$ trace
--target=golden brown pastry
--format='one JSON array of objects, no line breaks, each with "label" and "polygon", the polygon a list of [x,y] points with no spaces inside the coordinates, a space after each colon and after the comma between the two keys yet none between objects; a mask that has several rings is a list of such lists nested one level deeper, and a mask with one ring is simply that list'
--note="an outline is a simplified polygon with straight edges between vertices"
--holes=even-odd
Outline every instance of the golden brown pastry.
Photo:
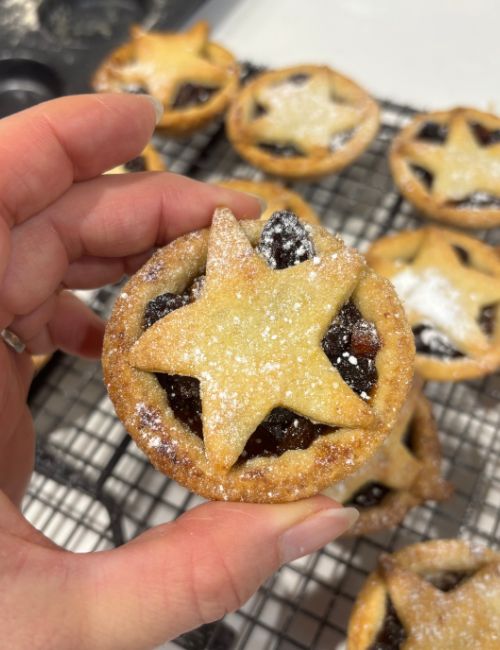
[{"label": "golden brown pastry", "polygon": [[48,355],[32,355],[32,360],[34,367],[34,371],[36,375],[47,363],[50,359],[52,355],[50,354],[46,354]]},{"label": "golden brown pastry", "polygon": [[378,570],[369,576],[356,601],[348,629],[348,650],[497,650],[500,646],[500,555],[482,546],[459,540],[435,540],[406,547],[392,555],[385,554],[380,557]]},{"label": "golden brown pastry", "polygon": [[429,227],[413,231],[405,231],[380,239],[372,245],[367,254],[368,263],[379,273],[390,279],[404,304],[407,316],[415,334],[417,352],[416,368],[424,378],[445,381],[453,381],[483,376],[496,370],[500,363],[500,259],[493,248],[469,236],[453,231]]},{"label": "golden brown pastry", "polygon": [[229,139],[240,155],[254,165],[270,173],[291,178],[312,178],[338,171],[355,160],[368,146],[375,136],[379,125],[379,106],[362,88],[346,77],[325,66],[301,65],[268,72],[259,75],[246,84],[233,102],[227,116],[226,126]]},{"label": "golden brown pastry", "polygon": [[298,193],[293,191],[278,183],[274,183],[261,181],[252,181],[236,179],[229,179],[216,183],[220,186],[255,195],[261,198],[266,202],[266,206],[261,215],[261,220],[266,220],[275,212],[279,210],[284,210],[292,212],[303,221],[315,224],[320,224],[320,219],[314,210]]},{"label": "golden brown pastry", "polygon": [[390,154],[391,169],[397,186],[406,199],[424,213],[437,220],[463,227],[478,228],[488,228],[500,225],[500,117],[469,108],[457,108],[452,110],[419,115],[406,126],[395,139]]},{"label": "golden brown pastry", "polygon": [[145,32],[138,26],[131,27],[131,40],[113,51],[102,63],[93,78],[93,86],[96,91],[138,92],[151,94],[161,101],[164,107],[164,113],[157,127],[172,135],[186,135],[205,126],[226,110],[239,85],[239,68],[232,54],[221,46],[209,40],[209,25],[201,20],[184,33],[156,32]]},{"label": "golden brown pastry", "polygon": [[157,252],[125,287],[114,308],[105,336],[103,367],[108,390],[120,419],[154,465],[192,490],[208,498],[268,502],[290,501],[315,494],[359,467],[386,438],[408,393],[413,373],[414,343],[401,306],[388,282],[369,270],[360,254],[344,246],[341,240],[319,227],[301,223],[293,214],[279,212],[268,221],[237,221],[228,209],[216,210],[211,228],[182,237]]},{"label": "golden brown pastry", "polygon": [[349,535],[364,535],[395,526],[400,523],[410,509],[428,500],[436,501],[448,498],[452,492],[452,486],[441,477],[441,454],[437,430],[429,402],[422,393],[422,381],[416,377],[414,385],[391,433],[371,459],[366,462],[358,471],[323,492],[345,505],[354,506],[359,510],[360,515],[354,526],[349,531]]}]

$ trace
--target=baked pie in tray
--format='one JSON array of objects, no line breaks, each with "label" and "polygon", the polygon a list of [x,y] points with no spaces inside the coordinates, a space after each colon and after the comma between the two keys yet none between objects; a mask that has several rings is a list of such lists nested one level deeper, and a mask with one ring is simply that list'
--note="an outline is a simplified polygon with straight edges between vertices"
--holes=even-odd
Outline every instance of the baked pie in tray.
[{"label": "baked pie in tray", "polygon": [[378,570],[370,575],[357,598],[348,628],[348,650],[497,650],[500,646],[500,554],[479,545],[459,540],[436,540],[409,546],[391,555],[384,554],[380,556]]},{"label": "baked pie in tray", "polygon": [[373,457],[356,472],[339,483],[328,488],[324,493],[345,505],[354,506],[359,510],[360,516],[353,528],[349,529],[349,535],[364,535],[395,526],[400,523],[410,509],[428,500],[438,501],[448,498],[452,492],[452,486],[441,477],[441,455],[437,429],[429,403],[422,393],[422,381],[417,377],[406,402],[400,412],[393,430]]},{"label": "baked pie in tray", "polygon": [[314,178],[337,171],[354,161],[369,145],[377,133],[379,124],[379,109],[377,103],[359,86],[351,80],[326,66],[302,65],[263,73],[247,83],[234,100],[227,115],[226,126],[229,139],[241,156],[254,165],[272,174],[293,178]]},{"label": "baked pie in tray", "polygon": [[209,40],[209,25],[201,20],[184,33],[156,32],[145,32],[138,26],[131,27],[131,40],[113,51],[103,62],[95,74],[92,83],[95,90],[101,92],[117,91],[122,92],[149,93],[160,100],[164,107],[164,113],[157,126],[170,135],[186,135],[205,126],[215,118],[224,112],[239,86],[239,68],[232,54],[221,46]]},{"label": "baked pie in tray", "polygon": [[457,108],[450,111],[429,113],[418,116],[395,137],[390,156],[390,164],[395,182],[406,199],[427,215],[435,219],[462,227],[479,228],[488,228],[500,225],[500,117],[469,108]]},{"label": "baked pie in tray", "polygon": [[254,195],[264,200],[266,205],[261,215],[261,220],[267,220],[275,211],[284,210],[293,212],[300,220],[315,224],[319,224],[320,220],[313,208],[296,192],[278,183],[267,182],[263,181],[254,181],[235,179],[229,179],[216,183],[220,186]]},{"label": "baked pie in tray", "polygon": [[363,257],[321,227],[302,223],[290,212],[277,212],[269,221],[237,221],[229,210],[222,207],[215,212],[211,228],[183,236],[162,249],[129,281],[116,303],[106,331],[103,358],[105,379],[119,418],[155,466],[195,492],[212,499],[282,502],[313,495],[359,468],[386,438],[409,391],[413,373],[414,344],[401,306],[390,284],[367,267]]},{"label": "baked pie in tray", "polygon": [[131,173],[145,171],[166,171],[167,168],[160,155],[152,144],[148,144],[144,149],[141,154],[119,166],[113,168],[107,172],[107,174],[126,173]]},{"label": "baked pie in tray", "polygon": [[379,273],[390,279],[405,307],[407,317],[414,332],[417,352],[416,369],[426,379],[449,381],[479,377],[495,371],[500,366],[500,259],[495,249],[469,236],[456,232],[433,227],[402,232],[377,240],[366,253],[369,264]]}]

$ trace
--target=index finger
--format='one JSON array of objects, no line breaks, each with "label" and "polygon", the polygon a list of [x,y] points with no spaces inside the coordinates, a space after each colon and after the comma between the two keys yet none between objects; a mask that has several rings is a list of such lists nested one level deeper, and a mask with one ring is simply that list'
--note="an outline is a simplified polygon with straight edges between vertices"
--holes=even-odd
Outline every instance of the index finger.
[{"label": "index finger", "polygon": [[0,120],[0,215],[11,227],[43,209],[65,192],[74,182],[92,178],[120,163],[135,156],[141,151],[153,132],[156,120],[153,100],[149,96],[125,94],[102,94],[67,97],[43,103],[9,117]]}]

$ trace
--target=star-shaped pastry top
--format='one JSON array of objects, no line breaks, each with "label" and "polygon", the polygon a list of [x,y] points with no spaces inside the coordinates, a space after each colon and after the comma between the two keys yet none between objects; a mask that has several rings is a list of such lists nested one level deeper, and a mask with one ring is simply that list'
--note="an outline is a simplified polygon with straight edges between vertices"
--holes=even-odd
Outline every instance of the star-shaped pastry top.
[{"label": "star-shaped pastry top", "polygon": [[490,344],[486,335],[480,328],[478,321],[482,308],[500,302],[500,279],[462,264],[451,244],[438,228],[427,228],[414,259],[410,263],[384,258],[377,261],[377,270],[390,279],[403,303],[410,325],[430,324],[443,333],[453,342],[457,349],[472,357],[477,356],[489,348]]},{"label": "star-shaped pastry top", "polygon": [[167,33],[145,32],[138,26],[131,27],[131,50],[133,57],[127,64],[115,64],[113,71],[114,75],[126,83],[145,84],[151,94],[158,98],[166,107],[172,104],[181,85],[188,83],[213,88],[223,86],[228,74],[227,69],[211,62],[204,54],[208,41],[208,24],[202,21],[197,23],[187,32],[179,33]]},{"label": "star-shaped pastry top", "polygon": [[411,392],[400,412],[392,432],[373,456],[357,471],[342,481],[332,486],[325,491],[327,495],[341,502],[345,502],[368,483],[379,482],[394,490],[404,490],[410,488],[421,471],[423,464],[416,456],[412,454],[404,443],[404,438],[414,411],[417,396],[422,384],[420,380],[415,382]]},{"label": "star-shaped pastry top", "polygon": [[480,568],[470,577],[448,592],[443,592],[416,573],[405,568],[389,557],[383,557],[380,561],[382,575],[392,602],[407,634],[404,644],[405,650],[497,650],[500,646],[500,562],[492,562]]},{"label": "star-shaped pastry top", "polygon": [[309,76],[298,84],[292,80],[286,80],[276,84],[263,87],[256,94],[256,101],[266,109],[266,113],[252,121],[248,127],[258,140],[279,144],[293,144],[306,154],[319,147],[329,149],[332,136],[353,129],[361,122],[363,115],[362,109],[356,106],[337,102],[332,98],[331,81],[327,70]]},{"label": "star-shaped pastry top", "polygon": [[200,382],[204,446],[208,461],[217,469],[228,470],[237,461],[248,439],[273,408],[282,406],[318,422],[329,425],[355,428],[375,425],[375,417],[370,407],[349,388],[323,352],[321,342],[330,323],[355,288],[363,268],[361,256],[342,246],[337,251],[282,270],[272,270],[253,248],[231,212],[222,208],[215,213],[209,237],[205,283],[199,299],[170,313],[144,332],[128,354],[131,365],[145,371],[184,375],[198,378]]},{"label": "star-shaped pastry top", "polygon": [[463,111],[456,111],[451,117],[448,128],[448,135],[444,144],[435,144],[415,139],[406,142],[400,151],[412,162],[430,171],[434,177],[430,193],[437,203],[443,204],[449,201],[459,201],[476,192],[483,192],[500,197],[500,144],[483,146],[477,141]]}]

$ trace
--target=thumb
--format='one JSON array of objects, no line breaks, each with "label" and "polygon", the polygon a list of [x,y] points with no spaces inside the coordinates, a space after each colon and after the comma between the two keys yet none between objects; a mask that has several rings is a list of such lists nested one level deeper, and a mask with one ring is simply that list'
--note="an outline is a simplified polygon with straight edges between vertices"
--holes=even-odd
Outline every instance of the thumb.
[{"label": "thumb", "polygon": [[84,629],[90,635],[84,647],[102,650],[106,649],[135,650],[150,648],[193,628],[220,618],[226,613],[239,608],[280,565],[316,550],[348,529],[357,517],[357,510],[342,507],[326,497],[316,497],[299,502],[280,505],[209,503],[193,509],[174,522],[155,528],[119,549],[75,558],[79,563],[79,602],[86,608]]}]

